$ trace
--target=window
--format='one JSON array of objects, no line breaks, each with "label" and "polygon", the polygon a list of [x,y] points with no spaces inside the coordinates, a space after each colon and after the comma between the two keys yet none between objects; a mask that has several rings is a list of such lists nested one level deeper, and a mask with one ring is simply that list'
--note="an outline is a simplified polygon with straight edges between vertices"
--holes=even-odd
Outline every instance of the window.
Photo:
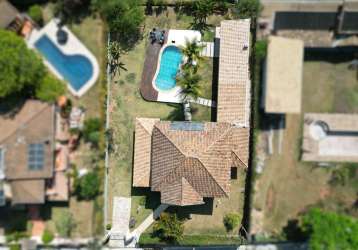
[{"label": "window", "polygon": [[30,144],[28,147],[28,168],[31,170],[42,170],[44,165],[44,145],[42,144]]}]

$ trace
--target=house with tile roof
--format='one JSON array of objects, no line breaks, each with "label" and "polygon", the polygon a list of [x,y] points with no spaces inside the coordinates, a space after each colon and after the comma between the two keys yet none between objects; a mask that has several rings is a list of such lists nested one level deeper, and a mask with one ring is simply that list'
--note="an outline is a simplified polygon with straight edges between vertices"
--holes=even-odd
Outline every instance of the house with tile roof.
[{"label": "house with tile roof", "polygon": [[135,134],[133,172],[133,187],[145,187],[161,194],[161,203],[170,205],[183,206],[204,204],[204,198],[213,198],[228,197],[230,193],[230,186],[231,172],[236,168],[248,168],[249,157],[250,111],[250,102],[249,49],[250,20],[241,20],[222,21],[217,37],[220,41],[219,79],[217,122],[198,122],[166,121],[150,118],[135,118]]},{"label": "house with tile roof", "polygon": [[45,203],[46,199],[51,200],[51,195],[55,200],[64,201],[68,200],[68,181],[64,171],[59,171],[66,177],[63,182],[62,186],[56,190],[61,190],[61,195],[54,193],[46,193],[60,183],[59,176],[56,170],[58,161],[61,150],[57,150],[55,143],[56,125],[56,113],[55,106],[50,104],[34,100],[28,100],[17,110],[13,112],[0,115],[0,190],[2,190],[2,203],[5,204],[5,199],[11,200],[11,205],[21,204],[25,205],[30,204],[41,204]]}]

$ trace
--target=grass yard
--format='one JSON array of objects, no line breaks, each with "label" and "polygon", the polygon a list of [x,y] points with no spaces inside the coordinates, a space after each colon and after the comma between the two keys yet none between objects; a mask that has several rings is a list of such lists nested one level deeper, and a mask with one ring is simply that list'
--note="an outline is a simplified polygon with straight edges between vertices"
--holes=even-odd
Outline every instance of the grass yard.
[{"label": "grass yard", "polygon": [[[135,117],[142,117],[159,118],[165,120],[182,120],[183,117],[180,105],[169,104],[154,102],[148,102],[143,99],[140,94],[139,89],[145,56],[145,51],[148,40],[146,39],[150,30],[154,27],[165,29],[189,29],[192,18],[185,15],[177,15],[172,8],[168,8],[158,15],[146,16],[143,37],[134,47],[134,48],[122,56],[122,61],[125,65],[126,70],[122,70],[119,77],[115,79],[111,87],[111,100],[110,104],[111,112],[110,125],[113,130],[113,134],[114,140],[113,144],[114,149],[110,156],[109,183],[109,194],[108,219],[111,220],[113,196],[119,196],[132,197],[132,216],[137,222],[137,226],[159,203],[159,198],[157,195],[145,190],[134,190],[131,188],[132,174],[134,123]],[[201,73],[204,80],[203,96],[211,99],[211,91],[212,63],[209,59],[205,59],[201,69]],[[200,121],[211,121],[211,109],[200,105],[192,105],[193,113],[193,120]],[[217,19],[212,18],[217,23]]]},{"label": "grass yard", "polygon": [[[288,221],[296,219],[298,215],[310,206],[314,205],[341,212],[353,212],[358,188],[356,184],[358,175],[351,180],[343,184],[334,185],[330,183],[333,171],[342,171],[346,166],[339,164],[329,168],[320,167],[316,164],[299,161],[302,130],[302,115],[287,115],[283,139],[282,151],[280,155],[275,152],[265,160],[265,168],[262,174],[258,176],[255,186],[254,200],[253,204],[254,212],[252,213],[253,223],[252,229],[257,232],[266,232],[275,236],[281,235],[283,227],[287,225]],[[347,70],[348,62],[313,61],[305,61],[303,76],[303,112],[336,112],[353,113],[358,111],[357,101],[358,91],[358,83],[355,71]],[[265,144],[266,138],[264,133],[260,133],[257,151]],[[274,131],[274,143],[278,142],[278,132]]]}]

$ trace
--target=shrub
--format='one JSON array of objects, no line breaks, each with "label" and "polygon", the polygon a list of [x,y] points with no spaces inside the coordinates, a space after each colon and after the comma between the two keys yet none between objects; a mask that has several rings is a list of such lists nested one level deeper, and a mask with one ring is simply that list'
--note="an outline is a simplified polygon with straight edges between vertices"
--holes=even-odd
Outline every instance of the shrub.
[{"label": "shrub", "polygon": [[25,232],[20,232],[16,231],[10,234],[6,235],[6,242],[9,243],[13,242],[17,242],[21,239],[23,238],[27,238],[30,236]]},{"label": "shrub", "polygon": [[47,230],[45,230],[42,235],[42,242],[46,245],[53,241],[54,237],[54,235],[51,231]]},{"label": "shrub", "polygon": [[239,214],[233,213],[228,213],[230,214],[226,214],[223,220],[223,222],[227,230],[227,231],[231,231],[237,227],[240,223],[241,220],[241,216]]},{"label": "shrub", "polygon": [[131,83],[135,83],[136,78],[136,74],[134,73],[130,73],[126,75],[125,78],[127,82]]},{"label": "shrub", "polygon": [[161,240],[171,242],[178,242],[181,238],[182,240],[184,230],[183,221],[179,219],[178,218],[176,214],[164,213],[163,212],[160,216],[159,220],[155,223],[153,228],[155,233]]},{"label": "shrub", "polygon": [[106,226],[106,230],[111,230],[112,226],[109,222]]},{"label": "shrub", "polygon": [[86,120],[85,120],[84,124],[83,133],[84,139],[86,142],[90,142],[93,146],[98,146],[98,145],[100,138],[100,130],[102,126],[101,121],[99,118],[90,118]]},{"label": "shrub", "polygon": [[76,227],[73,216],[69,211],[66,210],[61,212],[55,221],[55,226],[57,231],[61,237],[70,237],[71,235],[72,230]]},{"label": "shrub", "polygon": [[43,25],[43,19],[42,8],[38,5],[34,5],[30,7],[28,11],[28,15],[37,23],[40,25]]},{"label": "shrub", "polygon": [[265,58],[267,51],[267,41],[265,40],[260,40],[262,41],[257,41],[255,45],[255,52],[256,58],[259,62],[260,61]]},{"label": "shrub", "polygon": [[99,194],[100,188],[100,180],[98,174],[98,173],[93,172],[89,172],[83,176],[77,179],[77,180],[74,185],[75,185],[75,193],[79,199],[81,199],[88,200],[93,199]]},{"label": "shrub", "polygon": [[21,250],[21,245],[19,244],[11,244],[10,246],[10,250]]},{"label": "shrub", "polygon": [[65,84],[51,75],[50,74],[46,74],[46,76],[39,82],[38,86],[36,86],[35,94],[37,98],[43,101],[48,102],[55,102],[59,96],[65,94]]}]

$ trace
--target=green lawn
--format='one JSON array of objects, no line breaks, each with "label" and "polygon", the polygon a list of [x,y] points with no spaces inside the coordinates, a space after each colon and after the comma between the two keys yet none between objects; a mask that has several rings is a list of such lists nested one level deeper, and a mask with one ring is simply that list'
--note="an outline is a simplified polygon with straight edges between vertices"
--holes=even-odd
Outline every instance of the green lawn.
[{"label": "green lawn", "polygon": [[[148,33],[153,27],[169,29],[188,29],[192,21],[191,17],[183,15],[177,16],[171,7],[166,10],[157,16],[146,16],[144,27],[144,38],[137,43],[134,48],[122,56],[122,61],[125,65],[126,70],[122,70],[119,77],[114,80],[111,87],[111,100],[110,104],[111,112],[110,125],[113,130],[114,140],[114,151],[110,156],[109,185],[109,204],[108,208],[109,220],[111,220],[112,201],[114,196],[124,196],[128,197],[132,195],[132,215],[139,224],[152,210],[157,204],[157,198],[144,198],[154,196],[154,194],[149,192],[142,193],[131,189],[132,175],[133,143],[134,121],[136,117],[144,117],[159,118],[165,120],[173,120],[182,119],[181,105],[168,104],[155,102],[148,102],[143,99],[140,94],[139,89],[145,56],[145,50],[148,42],[146,38]],[[212,63],[209,59],[205,59],[199,73],[203,75],[203,96],[211,99],[211,91]],[[211,121],[211,109],[203,106],[194,104],[192,105],[193,113],[193,120],[200,121]],[[145,199],[150,202],[143,202]]]},{"label": "green lawn", "polygon": [[[264,231],[276,236],[282,234],[282,228],[287,225],[288,220],[297,218],[298,214],[304,211],[310,206],[317,205],[334,211],[354,213],[354,204],[358,190],[358,186],[353,184],[354,180],[348,181],[343,185],[333,185],[329,183],[332,177],[333,170],[346,168],[340,164],[330,168],[319,167],[313,163],[306,163],[299,160],[299,153],[302,134],[302,115],[287,115],[281,156],[276,152],[266,159],[264,172],[257,179],[254,193],[252,229],[256,231]],[[355,71],[347,70],[348,62],[333,63],[328,61],[305,61],[303,72],[302,114],[306,112],[345,112],[352,113],[357,112],[358,83]],[[266,140],[265,135],[261,133],[256,151],[260,152]],[[274,143],[278,142],[278,133],[274,132]]]}]

